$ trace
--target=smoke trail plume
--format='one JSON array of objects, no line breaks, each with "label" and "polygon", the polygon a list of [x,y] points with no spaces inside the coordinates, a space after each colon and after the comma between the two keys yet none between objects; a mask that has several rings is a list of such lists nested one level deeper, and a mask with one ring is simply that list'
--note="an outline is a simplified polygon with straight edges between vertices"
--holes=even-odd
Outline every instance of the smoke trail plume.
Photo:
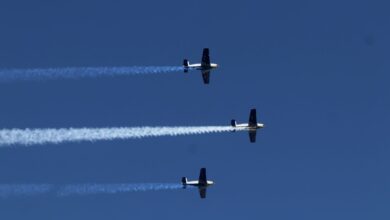
[{"label": "smoke trail plume", "polygon": [[84,141],[91,141],[124,139],[154,137],[163,136],[167,136],[190,135],[232,131],[241,130],[246,130],[229,126],[194,126],[192,127],[134,127],[100,128],[72,128],[50,129],[4,129],[0,130],[0,146],[15,145],[24,145],[45,144],[52,143],[57,144],[65,142]]},{"label": "smoke trail plume", "polygon": [[8,184],[0,184],[0,198],[6,198],[12,196],[32,196],[47,193],[51,191],[52,189],[52,185],[46,184],[20,184],[16,185]]},{"label": "smoke trail plume", "polygon": [[181,189],[183,187],[181,184],[165,183],[145,183],[143,184],[91,184],[69,185],[65,186],[60,189],[57,194],[60,196],[78,195],[99,194],[103,193],[108,194],[112,194],[130,192],[150,191],[169,190]]},{"label": "smoke trail plume", "polygon": [[20,80],[42,80],[59,79],[64,78],[73,79],[91,77],[113,76],[124,75],[150,74],[165,73],[183,71],[183,66],[134,66],[132,67],[77,67],[59,68],[37,69],[6,69],[0,70],[0,81],[6,82]]},{"label": "smoke trail plume", "polygon": [[0,198],[35,196],[45,194],[53,194],[57,196],[87,195],[98,194],[113,194],[133,192],[156,191],[181,189],[183,185],[174,183],[144,183],[134,184],[125,183],[121,184],[86,184],[64,185],[40,184],[0,184]]}]

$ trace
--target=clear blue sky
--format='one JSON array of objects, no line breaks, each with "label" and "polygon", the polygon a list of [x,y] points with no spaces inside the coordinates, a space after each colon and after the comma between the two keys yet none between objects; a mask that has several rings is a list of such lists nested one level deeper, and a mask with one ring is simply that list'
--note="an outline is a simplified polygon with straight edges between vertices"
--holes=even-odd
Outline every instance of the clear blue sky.
[{"label": "clear blue sky", "polygon": [[267,125],[260,133],[256,144],[250,144],[246,133],[232,133],[89,143],[75,143],[12,149],[0,149],[0,183],[51,183],[58,184],[96,182],[109,183],[177,182],[181,176],[197,177],[200,167],[208,167],[209,175],[217,183],[209,190],[207,200],[200,200],[196,191],[186,190],[149,192],[62,198],[43,196],[0,200],[0,219],[15,219],[209,219],[390,219],[389,167],[390,81],[390,28],[389,2],[385,1],[242,1],[238,2],[206,1],[1,1],[0,6],[0,68],[43,68],[48,67],[180,65],[183,58],[198,61],[203,47],[210,47],[212,60],[220,64],[220,68],[211,75],[211,85],[205,87],[198,73],[90,79],[3,83],[0,87],[0,128],[85,127],[159,125],[228,125],[231,118],[247,121],[249,108],[258,108],[258,118]]}]

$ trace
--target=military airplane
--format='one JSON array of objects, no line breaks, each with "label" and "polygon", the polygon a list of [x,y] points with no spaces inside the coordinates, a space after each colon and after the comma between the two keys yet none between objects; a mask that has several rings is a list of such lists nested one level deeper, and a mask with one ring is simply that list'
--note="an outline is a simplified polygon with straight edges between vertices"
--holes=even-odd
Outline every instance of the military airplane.
[{"label": "military airplane", "polygon": [[190,69],[200,70],[202,74],[204,84],[209,84],[210,80],[210,74],[211,70],[217,68],[218,66],[218,64],[212,63],[210,61],[209,52],[209,48],[205,48],[204,47],[203,52],[201,63],[192,64],[191,65],[187,59],[184,59],[183,62],[184,72],[187,73]]},{"label": "military airplane", "polygon": [[265,127],[263,126],[265,125],[261,123],[257,123],[256,109],[251,109],[249,118],[249,122],[246,124],[237,124],[236,120],[231,120],[231,126],[235,128],[243,128],[248,130],[250,141],[252,143],[256,142],[256,139],[257,129]]},{"label": "military airplane", "polygon": [[187,188],[185,187],[190,186],[198,187],[201,199],[206,198],[206,191],[207,187],[214,184],[214,182],[209,180],[207,180],[206,173],[206,168],[201,168],[199,178],[198,180],[193,180],[189,181],[186,177],[182,177],[182,180],[183,188]]}]

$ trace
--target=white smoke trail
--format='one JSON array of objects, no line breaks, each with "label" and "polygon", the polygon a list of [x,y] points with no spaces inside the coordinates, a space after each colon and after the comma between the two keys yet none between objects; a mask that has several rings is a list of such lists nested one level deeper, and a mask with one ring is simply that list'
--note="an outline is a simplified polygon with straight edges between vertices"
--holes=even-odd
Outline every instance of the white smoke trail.
[{"label": "white smoke trail", "polygon": [[6,198],[12,196],[32,196],[47,193],[51,191],[53,187],[51,186],[53,185],[45,184],[16,184],[18,185],[12,184],[0,184],[0,197],[2,198]]},{"label": "white smoke trail", "polygon": [[113,194],[133,192],[155,191],[180,189],[183,187],[181,184],[171,183],[144,183],[134,184],[124,183],[122,184],[85,184],[63,185],[41,184],[0,184],[0,198],[34,196],[45,194],[54,194],[58,196],[84,195],[99,194]]},{"label": "white smoke trail", "polygon": [[65,142],[80,141],[90,141],[123,139],[152,137],[165,136],[192,135],[199,134],[245,130],[245,128],[234,128],[230,126],[194,126],[192,127],[128,127],[106,128],[72,128],[50,129],[4,129],[0,130],[0,146],[19,145],[24,145],[45,144],[52,143],[57,144]]},{"label": "white smoke trail", "polygon": [[0,81],[6,82],[20,80],[45,80],[65,78],[71,79],[91,77],[113,76],[124,75],[149,74],[165,73],[183,71],[183,66],[134,66],[132,67],[77,67],[59,68],[37,69],[6,69],[0,70]]},{"label": "white smoke trail", "polygon": [[60,189],[56,194],[60,196],[79,195],[98,194],[104,193],[105,194],[113,194],[129,192],[155,191],[164,190],[171,190],[180,189],[184,187],[180,184],[168,183],[145,183],[143,184],[91,184],[69,185],[65,186]]}]

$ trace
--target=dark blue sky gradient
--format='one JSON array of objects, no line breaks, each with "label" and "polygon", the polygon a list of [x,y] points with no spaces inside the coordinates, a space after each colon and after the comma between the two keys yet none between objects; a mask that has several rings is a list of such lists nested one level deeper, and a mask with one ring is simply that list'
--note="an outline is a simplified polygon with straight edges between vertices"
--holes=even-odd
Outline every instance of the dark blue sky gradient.
[{"label": "dark blue sky gradient", "polygon": [[250,144],[246,133],[228,133],[193,136],[167,137],[133,140],[36,146],[29,148],[0,148],[0,184],[33,183],[72,184],[93,182],[110,183],[179,182],[181,175],[196,179],[200,167],[207,167],[209,176],[217,184],[208,190],[208,199],[202,201],[195,190],[163,191],[61,198],[48,195],[0,200],[0,219],[212,219],[390,219],[389,167],[390,81],[390,28],[389,2],[383,1],[246,1],[234,2],[208,1],[12,1],[0,3],[0,68],[36,68],[55,67],[181,65],[183,57],[199,62],[203,47],[210,47],[212,60],[221,66],[211,77],[211,85],[204,86],[199,72],[92,79],[2,83],[0,87],[0,128],[17,128],[135,126],[226,125],[232,118],[247,122],[250,107],[258,108],[258,119],[267,126],[259,133],[257,144]]}]

